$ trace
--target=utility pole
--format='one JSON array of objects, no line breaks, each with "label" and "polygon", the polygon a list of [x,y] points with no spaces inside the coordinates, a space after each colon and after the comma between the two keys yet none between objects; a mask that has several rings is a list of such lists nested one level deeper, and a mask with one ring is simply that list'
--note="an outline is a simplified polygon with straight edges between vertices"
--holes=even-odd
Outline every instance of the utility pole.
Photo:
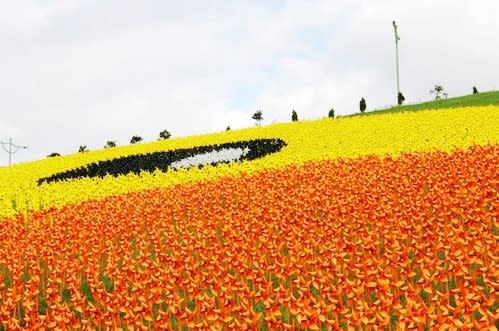
[{"label": "utility pole", "polygon": [[398,42],[400,39],[400,37],[398,35],[397,26],[395,21],[392,21],[393,24],[395,36],[396,54],[396,65],[397,85],[397,105],[399,105],[398,98],[400,91],[399,72],[399,61],[398,46]]},{"label": "utility pole", "polygon": [[23,148],[24,149],[28,147],[26,146],[21,146],[13,144],[11,138],[9,138],[9,142],[8,143],[2,142],[0,140],[0,144],[1,144],[3,149],[9,154],[9,166],[11,165],[12,157],[12,155],[16,153],[19,149]]}]

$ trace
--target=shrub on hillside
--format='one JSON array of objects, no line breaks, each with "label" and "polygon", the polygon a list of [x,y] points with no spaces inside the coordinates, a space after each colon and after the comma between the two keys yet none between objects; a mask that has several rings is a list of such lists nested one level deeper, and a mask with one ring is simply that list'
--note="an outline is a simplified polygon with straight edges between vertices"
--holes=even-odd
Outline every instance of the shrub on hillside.
[{"label": "shrub on hillside", "polygon": [[130,141],[130,144],[133,144],[143,141],[143,138],[137,135],[136,135],[132,137]]}]

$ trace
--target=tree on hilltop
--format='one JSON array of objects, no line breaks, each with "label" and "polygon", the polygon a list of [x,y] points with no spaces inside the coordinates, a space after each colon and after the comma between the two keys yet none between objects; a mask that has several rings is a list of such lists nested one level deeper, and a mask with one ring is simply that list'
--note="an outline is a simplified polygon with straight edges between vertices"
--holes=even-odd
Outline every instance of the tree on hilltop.
[{"label": "tree on hilltop", "polygon": [[78,151],[78,153],[85,153],[89,151],[90,150],[88,150],[86,145],[80,145]]},{"label": "tree on hilltop", "polygon": [[297,113],[293,108],[292,115],[292,120],[293,122],[298,121],[298,117]]},{"label": "tree on hilltop", "polygon": [[334,110],[332,107],[331,109],[328,113],[328,117],[330,118],[334,118]]},{"label": "tree on hilltop", "polygon": [[359,108],[361,113],[365,113],[363,112],[365,111],[367,106],[366,107],[366,102],[364,98],[362,97],[359,104]]},{"label": "tree on hilltop", "polygon": [[262,125],[259,123],[263,120],[262,111],[260,110],[258,110],[253,114],[252,119],[254,119],[257,123],[257,125]]},{"label": "tree on hilltop", "polygon": [[116,141],[107,141],[105,146],[103,147],[106,148],[111,148],[116,147]]},{"label": "tree on hilltop", "polygon": [[405,99],[404,95],[400,92],[398,94],[398,104],[399,106],[402,105],[405,100]]},{"label": "tree on hilltop", "polygon": [[165,129],[166,130],[162,130],[159,134],[160,140],[165,140],[170,138],[171,136],[170,132],[169,131]]},{"label": "tree on hilltop", "polygon": [[436,84],[432,90],[430,90],[430,94],[435,94],[435,100],[437,100],[441,99],[441,96],[439,95],[443,94],[446,98],[448,93],[444,92],[444,89],[442,85],[440,85]]}]

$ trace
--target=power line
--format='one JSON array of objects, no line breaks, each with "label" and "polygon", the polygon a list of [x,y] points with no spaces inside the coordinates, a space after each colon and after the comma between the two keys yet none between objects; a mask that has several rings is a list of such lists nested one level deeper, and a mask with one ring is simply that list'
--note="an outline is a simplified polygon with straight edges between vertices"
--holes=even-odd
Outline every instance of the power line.
[{"label": "power line", "polygon": [[[28,148],[27,146],[23,146],[17,145],[12,143],[12,139],[10,137],[8,143],[0,141],[0,145],[1,144],[3,149],[9,154],[9,166],[11,165],[12,157],[12,155],[16,153],[19,149],[24,149]],[[8,148],[6,147],[7,145],[8,147]]]}]

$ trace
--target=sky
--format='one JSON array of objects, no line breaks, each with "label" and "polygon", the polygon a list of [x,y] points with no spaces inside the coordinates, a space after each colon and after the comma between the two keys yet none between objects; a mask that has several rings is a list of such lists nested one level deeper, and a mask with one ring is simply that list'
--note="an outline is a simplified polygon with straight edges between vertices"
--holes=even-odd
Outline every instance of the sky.
[{"label": "sky", "polygon": [[[368,111],[396,104],[395,38],[392,20],[397,21],[399,37],[400,86],[408,104],[433,99],[429,91],[437,84],[442,84],[449,97],[470,94],[474,85],[480,91],[499,90],[499,0],[420,0],[416,1],[384,0],[307,0],[301,1],[267,0],[238,1],[100,0],[0,0],[0,141],[7,142],[11,137],[15,144],[29,146],[13,155],[13,163],[42,159],[51,153],[69,154],[77,152],[81,144],[92,150],[102,148],[109,139],[125,146],[135,134],[141,136],[145,142],[157,140],[160,131],[166,129],[175,137],[224,131],[227,126],[236,129],[254,126],[253,113],[260,109],[264,115],[262,125],[291,121],[291,113],[294,108],[300,119],[324,118],[332,107],[338,116],[358,112],[360,98],[365,97]],[[8,154],[0,149],[0,166],[8,165]]]}]

